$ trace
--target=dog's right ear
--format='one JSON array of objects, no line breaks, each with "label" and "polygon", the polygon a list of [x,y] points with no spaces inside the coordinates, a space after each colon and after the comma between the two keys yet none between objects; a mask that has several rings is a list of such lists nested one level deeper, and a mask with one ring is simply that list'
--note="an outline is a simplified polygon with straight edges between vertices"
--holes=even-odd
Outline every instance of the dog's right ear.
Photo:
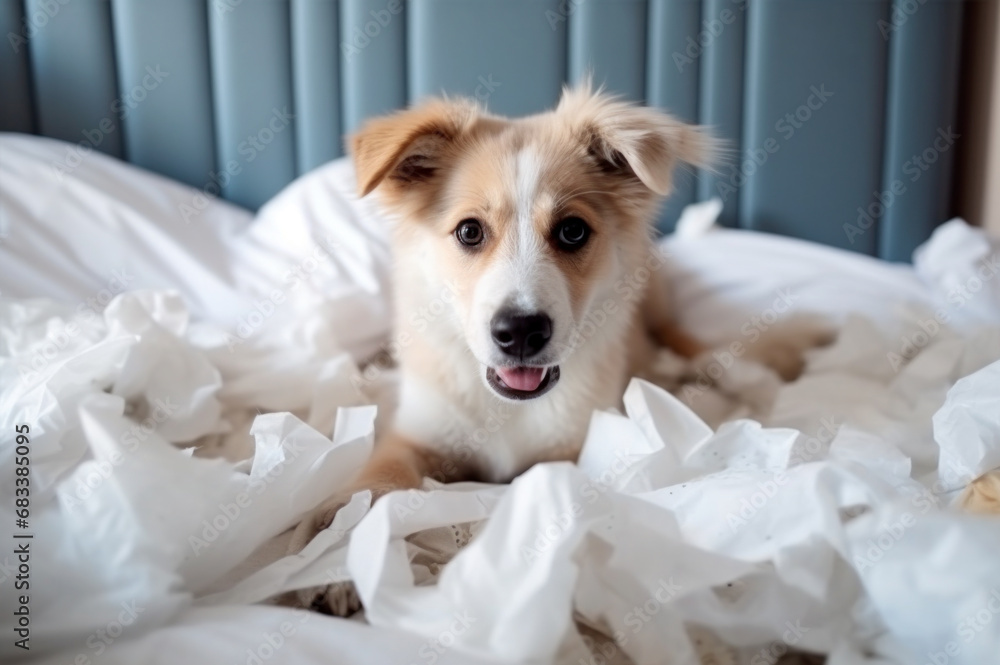
[{"label": "dog's right ear", "polygon": [[457,148],[456,144],[469,130],[481,113],[480,108],[473,102],[464,99],[452,100],[434,99],[414,108],[370,120],[351,138],[351,147],[357,178],[359,194],[364,197],[386,180],[405,185],[419,184],[430,180],[447,164]]}]

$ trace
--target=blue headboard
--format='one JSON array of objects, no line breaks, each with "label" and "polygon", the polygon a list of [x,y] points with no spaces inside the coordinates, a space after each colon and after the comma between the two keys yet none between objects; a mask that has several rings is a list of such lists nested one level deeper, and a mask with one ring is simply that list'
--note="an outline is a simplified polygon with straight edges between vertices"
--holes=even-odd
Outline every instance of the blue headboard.
[{"label": "blue headboard", "polygon": [[723,223],[805,238],[901,261],[949,214],[962,4],[960,0],[402,0],[1,0],[0,29],[9,43],[0,50],[0,130],[32,132],[87,145],[255,209],[293,178],[343,153],[342,138],[364,119],[443,90],[478,97],[497,113],[525,114],[553,106],[565,81],[576,82],[589,70],[612,90],[713,128],[739,152],[718,174],[684,173],[662,216],[668,230],[684,204],[713,196],[724,198]]}]

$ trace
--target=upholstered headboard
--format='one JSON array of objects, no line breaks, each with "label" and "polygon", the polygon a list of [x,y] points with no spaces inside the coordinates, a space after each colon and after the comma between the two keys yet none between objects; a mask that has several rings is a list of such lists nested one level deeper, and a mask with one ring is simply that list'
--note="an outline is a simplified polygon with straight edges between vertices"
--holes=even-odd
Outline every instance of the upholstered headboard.
[{"label": "upholstered headboard", "polygon": [[739,152],[718,174],[685,173],[662,218],[668,230],[682,205],[715,195],[725,199],[723,223],[800,237],[902,261],[949,213],[961,0],[409,0],[1,0],[0,28],[8,43],[0,51],[0,130],[37,133],[74,142],[81,156],[92,147],[255,209],[299,174],[342,154],[342,137],[366,118],[443,90],[477,97],[498,113],[523,114],[553,106],[565,81],[577,81],[589,70],[613,91],[712,127]]}]

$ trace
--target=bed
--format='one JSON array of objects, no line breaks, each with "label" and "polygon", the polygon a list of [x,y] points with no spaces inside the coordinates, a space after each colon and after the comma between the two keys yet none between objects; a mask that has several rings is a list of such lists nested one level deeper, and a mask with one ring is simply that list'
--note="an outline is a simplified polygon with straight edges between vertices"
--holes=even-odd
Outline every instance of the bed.
[{"label": "bed", "polygon": [[[371,508],[362,493],[301,556],[283,557],[288,527],[362,463],[393,404],[393,369],[363,364],[385,350],[390,331],[385,223],[371,203],[355,199],[350,163],[337,160],[296,181],[254,215],[220,200],[207,201],[196,235],[175,213],[199,191],[98,154],[68,177],[55,177],[48,166],[66,145],[46,138],[0,136],[0,191],[11,231],[0,247],[3,474],[15,474],[15,427],[28,423],[31,458],[31,655],[50,663],[389,662],[775,662],[787,652],[826,654],[830,663],[891,663],[955,652],[948,662],[986,663],[999,644],[993,608],[999,583],[997,517],[963,510],[973,481],[1000,465],[1000,296],[997,242],[956,219],[940,227],[908,266],[780,236],[718,227],[718,201],[690,206],[662,248],[683,324],[718,348],[716,359],[727,370],[714,387],[675,384],[678,360],[663,353],[661,386],[635,381],[625,395],[626,412],[595,413],[579,465],[543,464],[507,486],[468,484],[395,493]],[[835,345],[811,353],[804,377],[786,386],[760,367],[725,355],[729,338],[774,323],[779,310],[825,317],[840,330]],[[274,604],[290,589],[353,578],[367,606],[363,618],[339,619]],[[18,609],[13,558],[7,554],[3,601],[7,617]],[[5,489],[3,524],[14,525],[12,490]],[[24,655],[6,640],[4,657]]]},{"label": "bed", "polygon": [[[14,622],[0,647],[2,658],[59,664],[208,663],[699,663],[761,665],[780,662],[984,664],[1000,653],[1000,471],[1000,242],[948,215],[953,155],[946,138],[954,120],[962,3],[877,0],[856,3],[716,0],[211,0],[30,0],[0,4],[0,25],[12,48],[0,50],[0,409],[1,518],[8,546],[0,556],[0,610]],[[685,173],[660,218],[665,266],[650,277],[669,283],[684,327],[714,347],[692,382],[685,362],[664,351],[651,373],[657,381],[630,383],[622,411],[594,413],[579,464],[541,464],[508,486],[467,483],[395,493],[375,504],[362,492],[300,556],[284,557],[289,527],[362,465],[395,405],[387,223],[371,200],[358,200],[341,139],[367,117],[441,91],[475,96],[501,114],[540,111],[589,72],[611,90],[713,128],[743,158],[720,172]],[[729,346],[793,315],[821,318],[839,331],[835,344],[810,352],[803,377],[788,385]],[[287,606],[291,590],[352,579],[365,603],[365,612],[345,620]],[[934,164],[911,181],[910,158],[933,148]],[[803,108],[810,116],[790,135],[780,119]],[[18,506],[17,477],[30,477],[30,506]],[[31,651],[17,647],[27,622]]]}]

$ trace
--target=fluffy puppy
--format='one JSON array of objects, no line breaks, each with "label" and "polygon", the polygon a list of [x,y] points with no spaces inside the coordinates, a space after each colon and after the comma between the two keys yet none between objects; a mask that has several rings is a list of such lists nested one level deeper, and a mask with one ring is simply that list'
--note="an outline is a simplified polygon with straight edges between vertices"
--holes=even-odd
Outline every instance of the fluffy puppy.
[{"label": "fluffy puppy", "polygon": [[[296,553],[327,525],[355,491],[369,489],[376,499],[392,490],[419,487],[427,475],[446,482],[474,479],[505,483],[539,461],[576,460],[593,410],[619,406],[628,379],[641,370],[659,344],[691,358],[704,349],[676,326],[656,267],[663,264],[652,238],[658,206],[671,189],[671,175],[677,165],[706,166],[714,159],[715,143],[703,132],[655,109],[631,105],[585,86],[565,91],[556,110],[520,119],[495,117],[465,99],[440,99],[369,122],[351,139],[360,195],[376,192],[395,221],[393,237],[396,323],[401,380],[398,410],[388,433],[378,440],[371,460],[350,488],[332,497],[304,519],[295,532],[290,549]],[[358,607],[349,584],[301,592],[305,604],[343,615]],[[783,341],[778,347],[759,342],[756,351],[788,375],[795,373],[805,343]],[[652,274],[639,290],[635,276]]]}]

